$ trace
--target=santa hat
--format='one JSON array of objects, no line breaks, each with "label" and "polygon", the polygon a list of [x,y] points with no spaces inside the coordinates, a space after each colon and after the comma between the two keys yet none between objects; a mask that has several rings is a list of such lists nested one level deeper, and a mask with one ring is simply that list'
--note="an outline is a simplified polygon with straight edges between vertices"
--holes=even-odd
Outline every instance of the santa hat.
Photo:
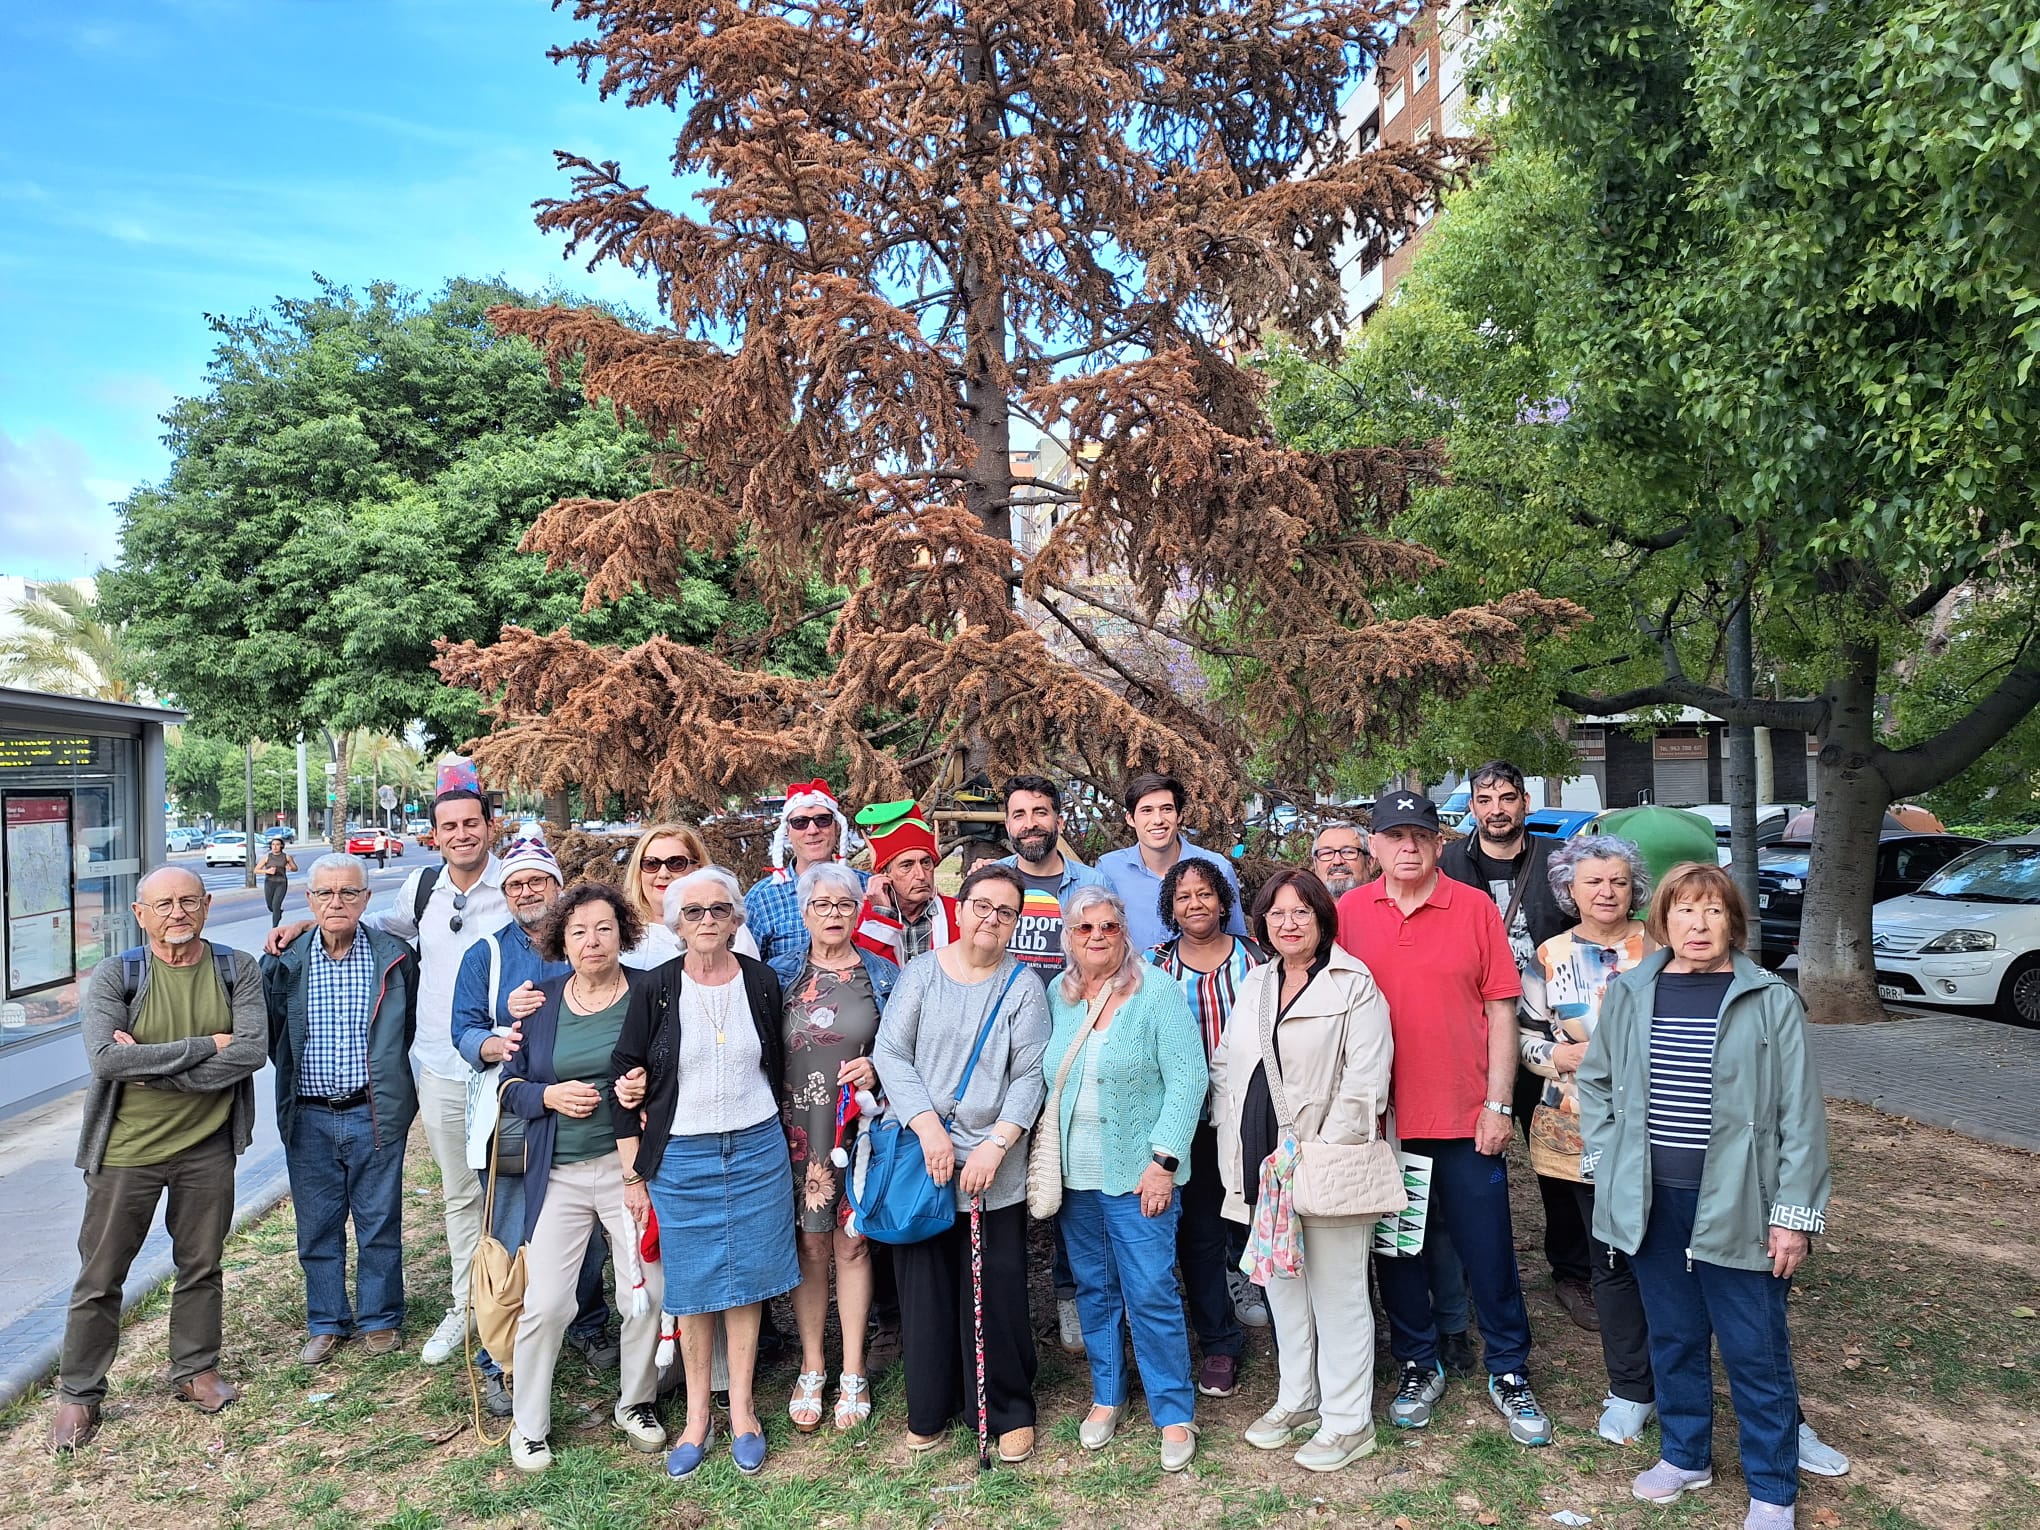
[{"label": "santa hat", "polygon": [[855,823],[865,831],[872,849],[874,870],[882,871],[890,861],[909,851],[924,851],[933,859],[939,859],[938,842],[927,810],[911,799],[868,806],[856,813]]},{"label": "santa hat", "polygon": [[527,822],[505,845],[499,857],[501,877],[504,881],[517,873],[534,870],[542,871],[563,885],[564,877],[559,863],[545,840],[543,825],[537,822]]},{"label": "santa hat", "polygon": [[828,783],[820,778],[812,781],[790,784],[770,848],[770,863],[782,880],[787,876],[787,819],[820,810],[829,813],[836,821],[839,831],[836,860],[844,860],[863,843],[851,827]]}]

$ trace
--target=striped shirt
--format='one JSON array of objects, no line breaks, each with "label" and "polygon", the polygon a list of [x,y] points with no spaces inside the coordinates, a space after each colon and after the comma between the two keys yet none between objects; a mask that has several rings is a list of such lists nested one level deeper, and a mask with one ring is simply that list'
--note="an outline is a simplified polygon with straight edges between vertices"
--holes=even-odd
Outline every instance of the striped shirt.
[{"label": "striped shirt", "polygon": [[1713,1061],[1720,1011],[1734,975],[1729,970],[1716,973],[1659,973],[1649,1044],[1648,1134],[1651,1150],[1653,1180],[1668,1187],[1699,1188],[1712,1123]]},{"label": "striped shirt", "polygon": [[300,1098],[337,1099],[364,1089],[368,1081],[366,1043],[376,995],[376,967],[368,939],[357,932],[344,959],[334,960],[315,931],[306,965],[307,1040],[304,1054],[299,1062],[297,1088]]},{"label": "striped shirt", "polygon": [[1208,1064],[1221,1038],[1239,987],[1248,972],[1267,961],[1266,953],[1251,941],[1235,935],[1230,956],[1214,970],[1204,971],[1187,965],[1179,953],[1179,940],[1155,946],[1149,953],[1149,960],[1181,985],[1201,1035]]}]

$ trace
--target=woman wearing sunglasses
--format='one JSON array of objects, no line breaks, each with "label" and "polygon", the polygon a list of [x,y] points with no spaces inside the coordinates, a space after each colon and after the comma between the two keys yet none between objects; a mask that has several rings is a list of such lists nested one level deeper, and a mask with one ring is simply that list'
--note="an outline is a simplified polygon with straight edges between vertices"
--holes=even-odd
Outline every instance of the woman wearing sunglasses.
[{"label": "woman wearing sunglasses", "polygon": [[1065,971],[1050,984],[1054,1027],[1043,1065],[1050,1098],[1041,1130],[1060,1132],[1063,1195],[1059,1218],[1068,1249],[1093,1383],[1093,1404],[1078,1433],[1085,1449],[1100,1450],[1113,1440],[1131,1392],[1119,1330],[1129,1329],[1150,1417],[1161,1434],[1161,1465],[1169,1473],[1187,1469],[1195,1453],[1194,1394],[1183,1306],[1174,1279],[1180,1186],[1190,1175],[1190,1152],[1209,1077],[1203,1047],[1181,987],[1166,973],[1142,959],[1129,944],[1125,906],[1109,888],[1074,888],[1064,906]]},{"label": "woman wearing sunglasses", "polygon": [[[950,1422],[966,1413],[975,1425],[975,1350],[970,1207],[974,1197],[980,1206],[985,1403],[1002,1462],[1025,1461],[1034,1448],[1036,1358],[1027,1299],[1025,1178],[1027,1133],[1041,1110],[1041,1064],[1051,1027],[1041,982],[1021,970],[1006,948],[1025,897],[1025,885],[1013,868],[992,863],[966,877],[959,894],[959,939],[914,959],[899,976],[871,1054],[888,1099],[886,1113],[917,1135],[934,1184],[955,1186],[957,1221],[931,1240],[895,1247],[910,1450],[935,1450]],[[981,1029],[985,1039],[974,1070],[968,1064]]]},{"label": "woman wearing sunglasses", "polygon": [[615,1133],[628,1165],[624,1200],[641,1226],[648,1206],[658,1211],[666,1312],[684,1318],[680,1337],[687,1396],[686,1423],[666,1462],[670,1477],[693,1474],[713,1446],[712,1364],[715,1323],[704,1319],[719,1314],[726,1339],[732,1456],[740,1471],[754,1475],[766,1461],[766,1440],[752,1394],[762,1304],[797,1287],[800,1275],[787,1203],[790,1163],[781,1117],[786,1070],[780,980],[768,965],[731,951],[731,940],[744,915],[739,886],[729,871],[711,866],[686,874],[667,892],[687,947],[684,956],[651,972],[636,986],[612,1061],[616,1086]]},{"label": "woman wearing sunglasses", "polygon": [[826,1380],[824,1345],[832,1266],[844,1356],[833,1420],[836,1430],[851,1430],[870,1417],[871,1398],[864,1357],[866,1328],[872,1302],[873,1274],[866,1240],[846,1234],[843,1174],[831,1160],[840,1090],[875,1090],[877,1075],[869,1054],[899,968],[851,943],[864,895],[859,878],[842,863],[826,862],[808,868],[798,880],[797,894],[810,945],[785,1007],[787,1124],[795,1183],[801,1280],[793,1301],[804,1360],[788,1408],[797,1430],[810,1433],[820,1426]]},{"label": "woman wearing sunglasses", "polygon": [[[621,959],[626,967],[647,971],[683,954],[684,944],[675,926],[677,915],[668,909],[668,894],[684,875],[710,864],[706,845],[696,827],[670,820],[649,825],[634,843],[625,866],[622,886],[642,924],[643,936]],[[732,947],[737,954],[758,957],[758,946],[748,929],[738,923]]]}]

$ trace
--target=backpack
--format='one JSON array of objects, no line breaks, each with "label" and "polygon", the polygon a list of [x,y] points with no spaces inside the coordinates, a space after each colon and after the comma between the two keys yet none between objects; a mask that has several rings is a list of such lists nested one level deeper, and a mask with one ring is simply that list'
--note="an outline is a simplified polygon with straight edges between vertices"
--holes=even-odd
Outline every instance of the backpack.
[{"label": "backpack", "polygon": [[[138,992],[149,956],[147,946],[135,946],[121,952],[124,1003],[132,1004]],[[211,957],[223,989],[231,1001],[237,974],[236,951],[215,944],[211,946]]]},{"label": "backpack", "polygon": [[422,919],[437,881],[443,869],[443,864],[420,868],[413,898],[413,926],[422,925]]}]

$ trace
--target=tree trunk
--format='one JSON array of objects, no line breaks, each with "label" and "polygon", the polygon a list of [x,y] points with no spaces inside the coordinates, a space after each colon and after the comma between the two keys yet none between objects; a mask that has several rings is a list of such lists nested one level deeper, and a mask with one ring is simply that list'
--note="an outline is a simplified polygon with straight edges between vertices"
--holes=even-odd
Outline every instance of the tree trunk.
[{"label": "tree trunk", "polygon": [[568,793],[563,790],[546,794],[544,801],[544,817],[550,831],[556,835],[564,833],[573,827],[572,810]]},{"label": "tree trunk", "polygon": [[331,849],[344,853],[350,804],[350,760],[349,737],[345,730],[330,733],[336,769],[334,776],[334,805],[329,828]]},{"label": "tree trunk", "polygon": [[1800,991],[1814,1021],[1860,1021],[1881,1016],[1869,938],[1881,817],[1892,800],[1890,786],[1872,763],[1876,732],[1875,695],[1879,656],[1873,643],[1845,647],[1843,671],[1829,687],[1830,718],[1816,766],[1816,819],[1800,941]]},{"label": "tree trunk", "polygon": [[256,884],[256,851],[257,819],[254,787],[253,740],[244,743],[244,827],[247,855],[244,870],[244,886],[252,889]]},{"label": "tree trunk", "polygon": [[[1731,875],[1748,909],[1756,910],[1758,857],[1757,842],[1757,780],[1755,734],[1750,725],[1730,723],[1726,730],[1727,751],[1725,789],[1730,812]],[[1728,688],[1732,697],[1739,701],[1750,701],[1754,688],[1753,640],[1750,599],[1745,595],[1731,616],[1727,645]]]}]

